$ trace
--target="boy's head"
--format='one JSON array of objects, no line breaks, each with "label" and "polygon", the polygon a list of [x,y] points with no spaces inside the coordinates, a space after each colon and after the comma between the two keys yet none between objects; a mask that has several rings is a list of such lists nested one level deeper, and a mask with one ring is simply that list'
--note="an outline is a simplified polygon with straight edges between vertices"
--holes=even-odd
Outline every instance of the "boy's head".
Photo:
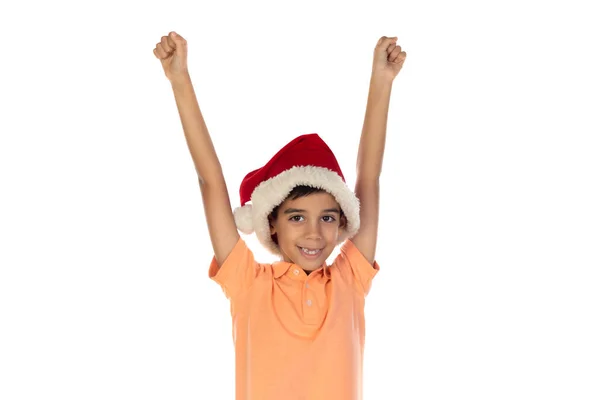
[{"label": "boy's head", "polygon": [[[353,236],[360,227],[359,202],[353,191],[347,186],[340,167],[332,151],[316,133],[298,136],[280,150],[262,167],[248,173],[240,185],[240,206],[234,210],[234,217],[237,228],[243,233],[248,234],[255,232],[259,241],[266,249],[288,261],[297,262],[308,270],[320,267],[336,245]],[[311,258],[311,250],[321,251]],[[305,253],[295,252],[303,248]]]},{"label": "boy's head", "polygon": [[300,185],[295,187],[281,204],[275,207],[268,217],[271,238],[278,248],[284,260],[288,262],[293,262],[309,272],[322,266],[332,252],[338,242],[340,231],[346,228],[347,221],[342,209],[334,197],[325,190],[309,186]]}]

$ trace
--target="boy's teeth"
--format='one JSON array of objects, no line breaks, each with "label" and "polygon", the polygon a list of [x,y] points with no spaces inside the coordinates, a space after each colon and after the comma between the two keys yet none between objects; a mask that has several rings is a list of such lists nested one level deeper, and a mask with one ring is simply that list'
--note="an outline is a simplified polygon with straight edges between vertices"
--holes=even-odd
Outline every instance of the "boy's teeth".
[{"label": "boy's teeth", "polygon": [[304,248],[302,248],[302,251],[310,255],[318,254],[319,250],[311,250]]}]

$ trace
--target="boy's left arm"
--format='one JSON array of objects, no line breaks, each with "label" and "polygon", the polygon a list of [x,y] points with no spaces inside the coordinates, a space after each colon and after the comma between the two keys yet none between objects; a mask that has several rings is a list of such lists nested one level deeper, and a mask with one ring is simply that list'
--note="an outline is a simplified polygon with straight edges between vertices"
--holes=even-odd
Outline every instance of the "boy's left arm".
[{"label": "boy's left arm", "polygon": [[379,39],[374,51],[373,67],[364,122],[359,147],[357,159],[357,176],[355,192],[360,202],[360,227],[358,233],[350,239],[365,258],[372,264],[374,263],[377,239],[379,212],[379,180],[381,172],[385,143],[387,119],[393,81],[403,66],[406,54],[396,43],[397,37],[388,37],[384,36]]}]

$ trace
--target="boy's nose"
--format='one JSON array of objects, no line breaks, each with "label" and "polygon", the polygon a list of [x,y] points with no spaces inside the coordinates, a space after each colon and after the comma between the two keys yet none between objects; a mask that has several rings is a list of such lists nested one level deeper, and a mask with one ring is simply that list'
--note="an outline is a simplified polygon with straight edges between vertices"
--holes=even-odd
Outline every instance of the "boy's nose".
[{"label": "boy's nose", "polygon": [[306,238],[311,239],[321,239],[321,232],[320,225],[317,223],[309,223],[311,224],[307,224],[307,227]]},{"label": "boy's nose", "polygon": [[306,239],[317,240],[321,240],[322,238],[319,232],[313,232],[306,235]]}]

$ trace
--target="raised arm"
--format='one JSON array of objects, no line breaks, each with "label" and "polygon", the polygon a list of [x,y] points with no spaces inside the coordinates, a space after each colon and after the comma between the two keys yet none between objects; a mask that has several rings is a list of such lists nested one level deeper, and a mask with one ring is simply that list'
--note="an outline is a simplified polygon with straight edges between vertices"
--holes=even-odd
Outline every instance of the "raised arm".
[{"label": "raised arm", "polygon": [[187,66],[187,43],[184,38],[172,32],[167,36],[163,36],[154,50],[156,57],[160,59],[166,75],[171,83],[174,95],[187,144],[197,172],[204,206],[204,210],[210,236],[216,260],[220,267],[235,246],[239,238],[222,169],[215,150],[197,100]]},{"label": "raised arm", "polygon": [[379,197],[380,191],[379,180],[381,172],[384,152],[388,111],[393,81],[403,65],[406,55],[396,43],[396,37],[385,37],[380,38],[375,48],[373,66],[364,121],[357,158],[357,175],[355,192],[361,203],[360,212],[361,225],[359,231],[351,240],[358,249],[370,263],[374,263],[377,239],[379,214]]}]

